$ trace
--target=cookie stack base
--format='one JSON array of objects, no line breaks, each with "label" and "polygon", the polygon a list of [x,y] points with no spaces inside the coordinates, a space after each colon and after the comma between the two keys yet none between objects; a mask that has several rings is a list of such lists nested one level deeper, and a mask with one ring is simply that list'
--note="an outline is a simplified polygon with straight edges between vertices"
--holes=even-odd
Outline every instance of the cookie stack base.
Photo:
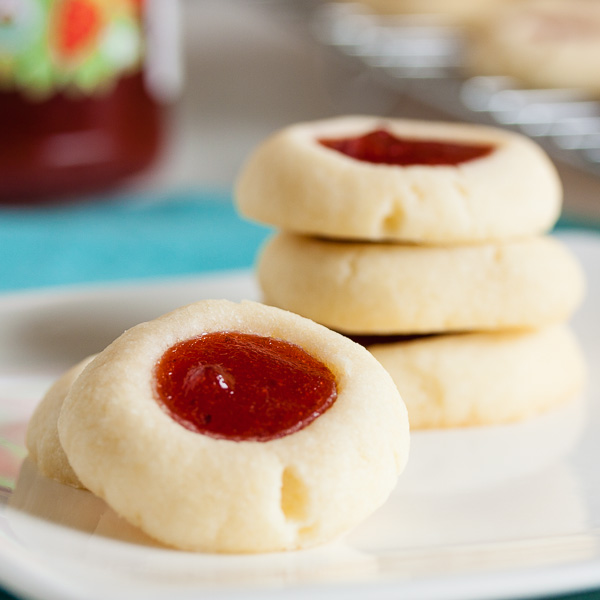
[{"label": "cookie stack base", "polygon": [[405,400],[413,429],[462,427],[516,422],[540,414],[576,397],[582,390],[585,379],[585,361],[576,338],[568,326],[561,324],[530,331],[456,334],[424,337],[409,341],[373,344],[367,347],[391,375]]}]

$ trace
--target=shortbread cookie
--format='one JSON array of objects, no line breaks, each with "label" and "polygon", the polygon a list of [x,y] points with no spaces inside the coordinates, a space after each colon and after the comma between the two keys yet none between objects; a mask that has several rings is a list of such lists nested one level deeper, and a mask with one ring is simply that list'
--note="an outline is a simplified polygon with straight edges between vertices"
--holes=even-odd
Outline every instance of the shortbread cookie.
[{"label": "shortbread cookie", "polygon": [[535,327],[564,320],[570,316],[583,298],[584,282],[581,267],[564,244],[551,236],[542,236],[506,243],[437,247],[376,243],[337,242],[279,232],[266,244],[258,261],[258,279],[266,303],[295,312],[341,332],[360,334],[405,334]]},{"label": "shortbread cookie", "polygon": [[[104,499],[117,513],[163,543],[188,550],[224,552],[257,552],[299,548],[324,542],[347,531],[381,505],[392,490],[408,456],[408,425],[406,409],[390,376],[365,348],[298,315],[252,302],[235,303],[215,300],[196,303],[130,329],[103,351],[75,381],[65,401],[59,419],[60,440],[74,470],[87,488]],[[322,394],[327,403],[312,404],[315,393],[320,403]]]},{"label": "shortbread cookie", "polygon": [[26,437],[26,445],[31,459],[37,466],[39,472],[44,476],[75,487],[83,487],[77,476],[72,469],[60,443],[57,427],[58,417],[64,400],[73,382],[93,358],[92,356],[81,361],[66,372],[51,386],[33,414],[29,422]]},{"label": "shortbread cookie", "polygon": [[500,75],[514,77],[521,86],[539,88],[575,88],[594,95],[600,94],[600,7],[597,2],[586,0],[543,0],[535,2],[528,2],[485,22],[468,37],[465,54],[465,69],[472,75]]},{"label": "shortbread cookie", "polygon": [[290,231],[333,238],[444,243],[476,242],[505,239],[544,232],[552,227],[559,215],[562,195],[561,186],[554,167],[544,152],[528,138],[505,130],[473,125],[388,119],[375,117],[343,117],[295,125],[280,131],[267,140],[251,155],[241,173],[236,189],[238,208],[244,216]]},{"label": "shortbread cookie", "polygon": [[367,347],[392,376],[406,402],[412,429],[468,426],[498,424],[519,421],[544,412],[576,397],[582,389],[585,377],[584,359],[577,340],[568,327],[562,324],[525,332],[504,332],[443,335],[419,338],[409,341],[372,344]]}]

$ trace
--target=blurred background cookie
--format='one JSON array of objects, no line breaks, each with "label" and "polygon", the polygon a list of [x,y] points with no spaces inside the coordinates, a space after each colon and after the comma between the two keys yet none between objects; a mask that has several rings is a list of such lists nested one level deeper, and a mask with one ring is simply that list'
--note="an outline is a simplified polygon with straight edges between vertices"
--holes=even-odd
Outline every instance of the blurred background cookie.
[{"label": "blurred background cookie", "polygon": [[470,32],[465,45],[464,66],[466,73],[472,75],[498,75],[514,77],[521,86],[536,88],[575,88],[597,98],[600,94],[600,5],[592,0],[530,0],[521,2],[483,22]]},{"label": "blurred background cookie", "polygon": [[396,0],[360,0],[360,3],[379,13],[387,15],[407,15],[416,16],[447,24],[458,25],[470,24],[489,14],[499,7],[516,2],[517,0]]}]

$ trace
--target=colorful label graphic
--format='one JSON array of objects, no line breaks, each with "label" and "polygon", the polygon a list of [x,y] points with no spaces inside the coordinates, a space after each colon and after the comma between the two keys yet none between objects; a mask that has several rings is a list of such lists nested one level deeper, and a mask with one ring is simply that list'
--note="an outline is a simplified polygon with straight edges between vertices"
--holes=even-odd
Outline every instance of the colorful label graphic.
[{"label": "colorful label graphic", "polygon": [[18,89],[32,97],[44,98],[59,90],[79,94],[87,94],[108,89],[118,77],[139,67],[143,50],[143,35],[140,16],[143,0],[0,0],[0,89]]}]

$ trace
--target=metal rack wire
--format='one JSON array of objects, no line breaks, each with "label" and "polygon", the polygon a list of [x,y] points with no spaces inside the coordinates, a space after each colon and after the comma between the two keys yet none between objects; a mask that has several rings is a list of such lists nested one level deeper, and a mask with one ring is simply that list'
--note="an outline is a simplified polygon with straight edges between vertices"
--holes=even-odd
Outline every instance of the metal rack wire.
[{"label": "metal rack wire", "polygon": [[413,18],[375,15],[359,4],[333,2],[320,5],[313,13],[312,30],[319,42],[361,63],[366,68],[381,75],[386,82],[408,96],[460,119],[503,126],[523,133],[536,139],[555,159],[600,176],[600,102],[589,98],[583,91],[572,89],[523,89],[510,77],[465,77],[461,70],[465,40],[457,28]]}]

